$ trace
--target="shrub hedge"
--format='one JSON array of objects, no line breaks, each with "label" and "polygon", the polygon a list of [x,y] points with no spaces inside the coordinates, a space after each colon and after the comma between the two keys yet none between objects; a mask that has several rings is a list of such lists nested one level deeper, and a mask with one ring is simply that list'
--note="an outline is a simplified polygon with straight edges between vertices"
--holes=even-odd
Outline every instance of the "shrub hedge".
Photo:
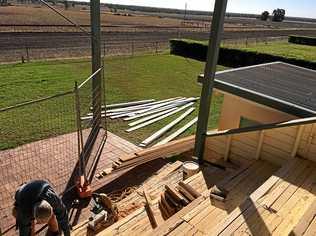
[{"label": "shrub hedge", "polygon": [[[219,56],[218,64],[229,67],[237,67],[253,65],[270,62],[277,61],[281,61],[292,64],[316,70],[316,62],[305,60],[300,59],[290,58],[263,53],[247,51],[246,50],[221,47],[220,49]],[[207,44],[203,42],[181,39],[171,39],[170,42],[170,53],[172,54],[190,58],[202,61],[206,61],[207,51]]]},{"label": "shrub hedge", "polygon": [[290,43],[306,45],[312,46],[316,46],[316,38],[314,37],[300,36],[294,35],[290,35],[288,38],[288,42]]}]

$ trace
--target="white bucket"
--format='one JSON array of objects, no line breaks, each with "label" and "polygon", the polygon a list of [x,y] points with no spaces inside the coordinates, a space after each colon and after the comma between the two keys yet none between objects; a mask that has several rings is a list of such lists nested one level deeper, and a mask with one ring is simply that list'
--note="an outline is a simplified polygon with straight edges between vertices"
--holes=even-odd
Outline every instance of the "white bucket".
[{"label": "white bucket", "polygon": [[199,172],[199,164],[195,162],[191,161],[187,161],[183,163],[183,179],[189,178],[190,177]]}]

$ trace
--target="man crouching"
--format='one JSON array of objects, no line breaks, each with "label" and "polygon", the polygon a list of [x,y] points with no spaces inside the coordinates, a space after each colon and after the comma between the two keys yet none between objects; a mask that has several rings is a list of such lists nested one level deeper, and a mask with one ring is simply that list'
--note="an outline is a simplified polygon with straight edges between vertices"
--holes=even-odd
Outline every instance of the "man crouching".
[{"label": "man crouching", "polygon": [[16,225],[19,230],[19,236],[31,236],[35,235],[35,224],[48,224],[48,235],[58,235],[62,231],[65,236],[70,236],[70,230],[67,210],[65,206],[62,201],[49,184],[49,183],[43,180],[35,180],[20,186],[15,195],[15,201],[13,210],[13,214],[16,218]]}]

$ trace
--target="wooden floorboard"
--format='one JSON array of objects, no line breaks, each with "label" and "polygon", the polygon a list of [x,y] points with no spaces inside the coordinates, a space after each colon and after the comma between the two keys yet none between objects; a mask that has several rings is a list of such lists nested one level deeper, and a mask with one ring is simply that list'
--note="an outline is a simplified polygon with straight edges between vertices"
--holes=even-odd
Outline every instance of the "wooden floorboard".
[{"label": "wooden floorboard", "polygon": [[316,218],[314,218],[314,219],[307,229],[305,233],[304,232],[304,236],[315,236],[316,234]]},{"label": "wooden floorboard", "polygon": [[260,200],[260,198],[265,197],[267,193],[271,192],[271,188],[272,189],[276,188],[274,186],[279,184],[282,179],[288,175],[290,171],[300,163],[300,160],[295,159],[288,163],[273,174],[270,178],[251,194],[247,200],[246,200],[223,220],[221,224],[218,224],[216,228],[213,230],[212,235],[217,235],[221,234],[226,235],[236,230],[245,222],[244,218],[256,211],[256,207],[260,205],[256,202]]},{"label": "wooden floorboard", "polygon": [[271,175],[277,168],[277,167],[266,162],[258,161],[251,166],[246,170],[238,176],[236,176],[237,182],[234,178],[223,187],[229,191],[228,195],[225,203],[218,207],[215,205],[211,205],[207,208],[209,213],[202,217],[198,216],[194,217],[197,219],[192,219],[189,223],[193,225],[202,232],[206,233],[210,231],[219,224],[228,215],[246,199],[249,194],[255,190],[259,186],[267,179],[271,176]]},{"label": "wooden floorboard", "polygon": [[225,228],[221,231],[221,235],[288,235],[292,229],[298,222],[315,198],[315,188],[313,184],[316,180],[316,171],[315,164],[309,161],[300,160],[300,162],[288,169],[283,178],[279,179],[273,188],[265,195],[260,199],[255,202],[250,201],[246,209]]},{"label": "wooden floorboard", "polygon": [[[125,235],[236,235],[287,235],[292,232],[293,236],[294,228],[298,229],[306,235],[316,235],[316,197],[316,164],[310,161],[294,158],[280,168],[266,161],[245,162],[237,168],[217,169],[204,170],[185,181],[200,192],[203,192],[202,196],[196,199],[187,206],[165,221],[161,217],[157,202],[153,206],[155,216],[159,218],[158,228],[153,231],[145,211],[139,212],[114,228],[111,225],[112,231],[107,230],[101,233],[110,232],[114,235],[118,234]],[[209,198],[210,187],[215,184],[229,191],[225,203],[215,202]],[[155,197],[159,194],[160,189],[158,186],[157,191],[151,191]],[[157,178],[150,183],[159,185]]]},{"label": "wooden floorboard", "polygon": [[303,235],[312,224],[312,223],[316,218],[316,200],[314,200],[314,201],[312,204],[304,214],[298,223],[293,229],[290,234],[290,236],[301,235]]}]

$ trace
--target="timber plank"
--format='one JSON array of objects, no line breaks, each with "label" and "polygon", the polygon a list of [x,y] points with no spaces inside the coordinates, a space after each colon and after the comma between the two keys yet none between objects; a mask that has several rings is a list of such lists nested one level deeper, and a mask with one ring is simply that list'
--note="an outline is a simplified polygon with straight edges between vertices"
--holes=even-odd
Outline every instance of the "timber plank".
[{"label": "timber plank", "polygon": [[314,218],[314,219],[304,234],[304,236],[312,236],[316,235],[316,218]]},{"label": "timber plank", "polygon": [[212,148],[211,150],[209,147],[205,147],[205,151],[204,156],[205,154],[205,160],[211,161],[215,159],[220,159],[224,158],[224,151],[226,150],[224,150],[220,153],[219,153]]},{"label": "timber plank", "polygon": [[303,160],[295,166],[295,170],[294,168],[289,171],[287,175],[280,179],[274,189],[267,193],[265,197],[261,199],[257,199],[259,203],[268,206],[266,207],[271,207],[276,200],[284,193],[291,184],[291,181],[297,180],[303,173],[304,175],[304,171],[307,167],[307,163]]},{"label": "timber plank", "polygon": [[[269,230],[273,230],[281,224],[283,220],[283,217],[280,219],[279,215],[273,214],[269,214],[262,209],[266,209],[269,210],[271,206],[280,196],[288,187],[290,183],[281,179],[279,184],[277,188],[274,188],[270,193],[268,198],[267,196],[261,204],[257,202],[252,202],[250,201],[248,206],[246,206],[246,210],[241,214],[230,224],[222,231],[222,234],[225,235],[231,234],[240,228],[244,232],[248,231],[252,231],[252,234],[258,231],[254,231],[253,226],[251,222],[256,222],[260,226],[258,230],[261,235],[266,235],[270,234]],[[300,166],[296,166],[296,171],[294,174],[293,171],[289,173],[288,177],[293,181],[297,180],[305,173],[304,171],[308,166],[308,162],[302,161]],[[265,221],[260,217],[260,213],[274,217],[274,222],[275,226],[271,229],[268,228]],[[246,231],[246,225],[248,226],[248,229]],[[249,227],[252,227],[251,230]],[[244,225],[246,223],[248,224]]]},{"label": "timber plank", "polygon": [[195,136],[191,136],[178,140],[172,141],[166,144],[161,145],[149,148],[148,149],[139,151],[131,155],[128,155],[120,157],[120,160],[123,162],[129,161],[135,159],[139,157],[148,158],[154,156],[158,158],[167,155],[175,153],[181,153],[189,150],[193,148],[193,147]]},{"label": "timber plank", "polygon": [[262,220],[263,216],[266,215],[274,215],[276,214],[268,210],[261,206],[258,206],[257,211],[253,212],[245,221],[235,232],[232,233],[235,235],[261,235],[259,236],[271,235],[271,232],[279,225],[282,220],[282,218],[277,216],[273,223],[277,226],[273,226],[265,221]]},{"label": "timber plank", "polygon": [[282,132],[277,132],[277,130],[266,130],[265,132],[265,136],[270,139],[274,139],[278,141],[279,142],[284,143],[286,145],[293,144],[295,141],[295,136],[290,136],[286,134],[280,133]]},{"label": "timber plank", "polygon": [[[295,158],[280,169],[251,194],[248,199],[247,199],[237,208],[230,213],[224,220],[221,224],[220,224],[213,230],[212,235],[218,235],[222,233],[226,228],[250,207],[255,204],[256,201],[260,198],[267,192],[282,178],[286,175],[288,174],[289,170],[290,170],[298,164],[300,160],[297,158]],[[254,210],[254,207],[252,207],[252,210]]]},{"label": "timber plank", "polygon": [[257,149],[251,148],[252,149],[244,147],[243,147],[239,144],[233,143],[230,150],[230,155],[236,154],[247,159],[254,159],[255,154],[256,150]]},{"label": "timber plank", "polygon": [[[238,228],[237,229],[234,234],[246,233],[262,235],[268,235],[272,233],[282,222],[283,218],[278,215],[275,208],[271,208],[271,204],[268,204],[269,201],[266,198],[266,204],[261,205],[254,204],[251,210],[248,210],[246,214],[244,214],[237,219],[233,224],[237,225],[238,227],[234,226],[234,229]],[[292,175],[291,181],[299,181],[303,178],[304,179],[311,172],[305,172],[307,165],[302,165],[303,167],[296,176]],[[273,195],[272,191],[270,200],[273,201],[278,194]],[[274,191],[278,191],[277,187]],[[280,184],[278,188],[281,188]],[[238,224],[242,224],[239,227]],[[305,180],[301,181],[302,182]]]},{"label": "timber plank", "polygon": [[291,151],[293,147],[295,140],[291,143],[290,142],[286,142],[289,140],[285,140],[281,141],[275,138],[269,137],[264,139],[263,144],[271,146],[271,148],[275,148],[279,150],[280,152],[291,153]]},{"label": "timber plank", "polygon": [[172,236],[171,235],[175,236],[184,235],[191,235],[186,232],[188,232],[194,228],[195,227],[186,222],[182,222],[177,228],[168,234],[168,235]]},{"label": "timber plank", "polygon": [[259,133],[257,130],[256,132],[252,132],[239,134],[234,134],[233,139],[242,142],[246,143],[251,146],[255,148],[256,148],[259,138]]},{"label": "timber plank", "polygon": [[316,216],[316,200],[314,200],[314,202],[312,204],[304,214],[302,218],[301,218],[299,222],[293,229],[290,234],[290,236],[301,235],[302,235],[306,232],[308,228],[312,223]]},{"label": "timber plank", "polygon": [[[280,225],[283,220],[283,218],[282,217],[278,215],[278,211],[285,205],[288,200],[294,193],[300,187],[293,184],[289,187],[288,187],[287,191],[282,194],[270,207],[271,211],[265,211],[261,216],[261,218],[264,222],[266,226],[269,230],[270,233],[274,232],[276,228]],[[309,176],[310,172],[306,171],[302,177],[298,179],[297,185],[301,185],[305,179],[308,174]],[[254,229],[259,233],[263,231],[265,226],[260,224],[255,224]]]},{"label": "timber plank", "polygon": [[133,220],[136,217],[144,213],[145,212],[145,208],[143,207],[135,211],[134,212],[123,219],[115,223],[99,233],[97,235],[101,236],[110,235],[116,234],[121,226],[126,224]]},{"label": "timber plank", "polygon": [[182,215],[182,219],[186,221],[187,222],[188,222],[194,217],[200,214],[202,211],[212,205],[211,204],[210,198],[206,198],[203,202],[183,216]]},{"label": "timber plank", "polygon": [[219,208],[215,208],[210,214],[197,224],[197,228],[202,232],[206,232],[221,223],[229,213],[244,201],[250,193],[263,183],[273,172],[276,169],[270,164],[259,161],[260,165],[248,173],[242,181],[237,184],[229,193],[224,205],[225,205],[225,210]]},{"label": "timber plank", "polygon": [[186,214],[200,204],[204,199],[205,201],[205,197],[202,196],[196,199],[187,206],[183,208],[172,217],[165,221],[165,222],[163,225],[159,226],[153,231],[151,235],[156,235],[158,236],[165,235],[176,229],[178,225],[185,221],[182,218],[182,216]]},{"label": "timber plank", "polygon": [[269,153],[265,151],[261,150],[260,157],[261,160],[264,160],[270,162],[279,166],[283,166],[286,162],[290,160],[290,158],[289,157],[285,158],[287,157],[274,156]]},{"label": "timber plank", "polygon": [[297,190],[278,213],[278,214],[284,218],[282,222],[275,232],[276,235],[280,232],[289,234],[292,229],[298,222],[305,212],[315,199],[316,188],[315,184],[316,178],[316,171],[312,171],[314,172],[306,178],[303,185]]}]

